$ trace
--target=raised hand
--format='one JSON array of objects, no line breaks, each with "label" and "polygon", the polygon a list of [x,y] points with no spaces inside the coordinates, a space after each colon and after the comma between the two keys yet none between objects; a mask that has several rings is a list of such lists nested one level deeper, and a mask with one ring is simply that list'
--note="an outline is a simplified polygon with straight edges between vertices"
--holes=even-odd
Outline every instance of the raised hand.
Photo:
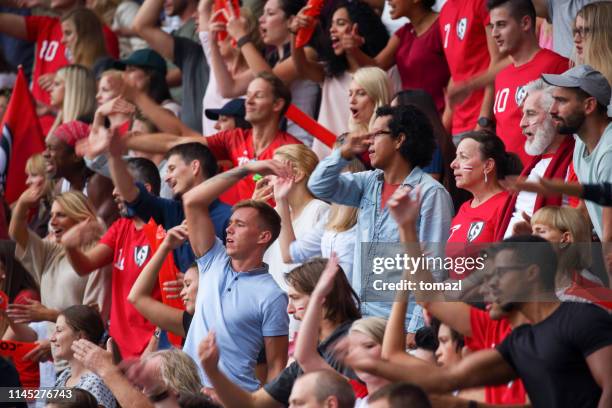
[{"label": "raised hand", "polygon": [[415,190],[415,197],[413,200],[410,196],[411,189],[407,186],[399,186],[387,202],[387,206],[389,209],[391,215],[399,226],[416,225],[416,221],[418,218],[420,211],[420,185]]},{"label": "raised hand", "polygon": [[45,193],[45,184],[44,180],[39,180],[39,181],[32,183],[22,194],[19,199],[19,202],[23,205],[27,206],[27,208],[31,208],[38,204],[40,200],[41,200]]},{"label": "raised hand", "polygon": [[54,78],[55,78],[55,73],[47,73],[49,74],[44,74],[40,76],[39,75],[38,82],[39,86],[44,90],[48,92],[52,90]]},{"label": "raised hand", "polygon": [[162,287],[162,291],[166,293],[166,299],[176,299],[180,298],[180,293],[184,287],[184,273],[177,272],[177,279],[173,281],[168,281],[164,282]]},{"label": "raised hand", "polygon": [[[222,9],[216,11],[211,15],[208,26],[209,33],[214,34],[225,32],[227,32],[226,15]],[[211,42],[211,44],[217,44],[216,40]]]},{"label": "raised hand", "polygon": [[217,348],[215,333],[212,331],[210,331],[205,339],[201,341],[198,347],[198,355],[201,361],[203,367],[206,372],[210,372],[218,369],[219,353],[218,346]]},{"label": "raised hand", "polygon": [[41,340],[36,342],[37,346],[29,352],[23,356],[23,360],[27,360],[35,362],[43,362],[51,360],[52,357],[51,352],[50,340]]},{"label": "raised hand", "polygon": [[293,19],[290,24],[290,31],[295,34],[299,29],[306,28],[310,27],[315,24],[317,20],[311,16],[308,15],[308,11],[313,7],[307,5],[307,6],[303,7]]},{"label": "raised hand", "polygon": [[273,184],[270,176],[266,177],[263,177],[256,181],[255,188],[253,194],[251,198],[257,201],[268,201],[274,197],[274,191]]},{"label": "raised hand", "polygon": [[359,35],[357,22],[352,27],[350,31],[341,35],[340,40],[340,44],[342,48],[345,52],[350,53],[355,51],[359,49],[365,42],[365,38]]},{"label": "raised hand", "polygon": [[339,270],[339,260],[336,254],[332,252],[328,260],[327,264],[318,281],[313,291],[312,296],[319,299],[325,298],[332,291],[334,284],[336,275]]},{"label": "raised hand", "polygon": [[[103,104],[97,109],[97,113],[106,116],[117,113],[128,114],[133,114],[135,111],[135,106],[120,96],[119,96]],[[127,85],[126,88],[130,88]]]},{"label": "raised hand", "polygon": [[78,248],[89,243],[96,241],[102,235],[103,229],[99,222],[93,218],[89,218],[80,222],[65,232],[61,238],[61,243],[68,248]]},{"label": "raised hand", "polygon": [[113,361],[112,342],[113,342],[112,338],[109,338],[106,344],[106,350],[85,339],[81,339],[74,341],[71,347],[74,353],[74,357],[83,364],[85,368],[99,375],[106,370],[109,370],[115,368]]},{"label": "raised hand", "polygon": [[181,224],[172,228],[168,230],[167,234],[162,243],[162,245],[167,246],[171,251],[181,246],[189,237],[187,224],[185,219]]},{"label": "raised hand", "polygon": [[46,307],[36,300],[30,299],[26,299],[27,304],[9,304],[6,313],[9,318],[16,323],[21,324],[25,324],[33,322],[50,321],[55,316],[56,312]]},{"label": "raised hand", "polygon": [[281,177],[290,177],[293,173],[292,168],[285,163],[275,160],[271,159],[269,160],[253,161],[248,163],[243,166],[244,170],[245,170],[251,173],[259,174],[263,176],[270,175],[275,175]]},{"label": "raised hand", "polygon": [[351,159],[356,156],[360,155],[366,151],[373,142],[371,134],[367,133],[349,133],[346,137],[344,142],[340,148],[341,154],[343,158],[347,159]]},{"label": "raised hand", "polygon": [[520,235],[532,235],[531,217],[527,213],[523,211],[521,215],[524,220],[516,222],[513,226],[512,233],[513,236]]},{"label": "raised hand", "polygon": [[238,17],[235,13],[233,6],[230,3],[229,7],[225,8],[221,10],[224,14],[227,21],[226,28],[229,35],[236,41],[242,37],[248,34],[248,20],[244,17]]},{"label": "raised hand", "polygon": [[273,185],[274,198],[277,203],[282,200],[286,200],[291,190],[295,184],[295,181],[293,177],[275,177],[272,183]]}]

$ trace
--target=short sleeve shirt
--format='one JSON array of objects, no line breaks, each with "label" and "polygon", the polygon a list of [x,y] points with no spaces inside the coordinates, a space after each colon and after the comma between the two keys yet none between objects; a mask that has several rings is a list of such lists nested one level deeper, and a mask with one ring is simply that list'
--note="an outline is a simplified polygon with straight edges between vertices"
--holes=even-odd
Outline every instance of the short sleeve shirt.
[{"label": "short sleeve shirt", "polygon": [[[574,152],[573,161],[575,172],[581,184],[591,184],[608,182],[612,182],[612,122],[606,128],[602,136],[594,150],[589,154],[585,144],[577,136]],[[597,235],[601,240],[603,235],[602,214],[603,207],[595,202],[585,200],[585,204]]]},{"label": "short sleeve shirt", "polygon": [[35,65],[32,80],[32,93],[35,99],[46,104],[50,104],[50,94],[38,85],[38,79],[43,75],[53,73],[64,66],[69,64],[65,48],[61,41],[62,37],[61,24],[58,18],[42,16],[26,16],[25,19],[27,36],[28,40],[36,42],[36,46]]},{"label": "short sleeve shirt", "polygon": [[[139,357],[147,345],[154,330],[155,326],[142,316],[127,299],[129,293],[136,280],[152,256],[152,250],[143,229],[138,230],[131,218],[121,218],[114,222],[99,242],[113,249],[112,296],[110,322],[110,334],[116,342],[121,352],[123,358]],[[161,301],[161,293],[157,284],[152,294],[156,300]]]},{"label": "short sleeve shirt", "polygon": [[[465,345],[473,351],[494,348],[502,342],[511,331],[511,328],[507,319],[493,320],[486,311],[471,307],[470,310],[470,316],[472,335],[471,337],[465,337]],[[526,399],[525,389],[520,379],[516,379],[504,385],[485,387],[485,402],[492,404],[524,404]]]},{"label": "short sleeve shirt", "polygon": [[[483,244],[495,242],[495,234],[508,193],[504,191],[497,194],[480,205],[476,207],[471,207],[472,200],[465,202],[460,208],[457,214],[451,222],[450,233],[447,246],[447,256],[453,257],[462,256],[468,256],[482,247],[477,244]],[[468,271],[459,273],[455,270],[450,272],[451,277],[458,279],[463,279],[468,275]]]},{"label": "short sleeve shirt", "polygon": [[183,350],[197,362],[199,373],[205,386],[212,386],[201,365],[197,351],[199,343],[212,329],[215,333],[220,352],[219,368],[233,382],[242,388],[251,392],[261,387],[254,373],[258,355],[264,347],[264,337],[284,336],[288,335],[287,297],[268,272],[267,265],[249,271],[241,272],[234,271],[229,258],[221,241],[217,239],[209,251],[197,260],[200,284],[196,300],[196,307]]},{"label": "short sleeve shirt", "polygon": [[439,113],[444,110],[444,90],[448,84],[450,73],[444,52],[441,33],[438,19],[425,32],[417,36],[411,23],[405,25],[393,34],[398,37],[400,42],[395,58],[403,89],[422,89],[428,92],[433,98]]},{"label": "short sleeve shirt", "polygon": [[174,58],[173,62],[181,69],[182,83],[182,101],[181,120],[187,124],[190,128],[198,132],[202,132],[203,97],[209,80],[209,67],[204,55],[201,45],[190,39],[177,36],[173,36],[174,46]]},{"label": "short sleeve shirt", "polygon": [[[285,132],[279,131],[267,148],[256,156],[254,148],[252,130],[236,129],[220,132],[206,138],[208,146],[218,160],[229,160],[233,163],[234,167],[239,167],[251,161],[272,159],[276,149],[284,145],[293,144],[302,144],[298,139]],[[252,177],[245,177],[237,183],[235,187],[237,195],[235,202],[228,202],[228,204],[233,205],[239,200],[250,199],[255,188],[255,182]]]},{"label": "short sleeve shirt", "polygon": [[496,122],[496,133],[504,142],[507,151],[517,154],[520,158],[524,166],[528,165],[533,157],[528,155],[524,149],[525,137],[520,126],[522,115],[521,105],[525,96],[525,86],[530,82],[539,78],[543,73],[560,74],[566,71],[569,67],[569,60],[547,49],[541,49],[530,61],[518,67],[511,64],[500,72],[495,78],[495,98],[494,111]]},{"label": "short sleeve shirt", "polygon": [[585,407],[597,407],[602,391],[596,382],[586,362],[586,358],[595,352],[612,344],[612,315],[600,307],[585,303],[564,302],[547,318],[536,325],[523,325],[513,330],[497,348],[501,355],[523,381],[533,408],[548,407],[566,408]]},{"label": "short sleeve shirt", "polygon": [[[485,28],[489,23],[489,16],[485,0],[447,0],[439,13],[439,25],[444,51],[452,79],[456,83],[467,80],[487,70],[490,62],[490,57],[487,46],[487,36]],[[475,128],[480,112],[484,91],[475,91],[463,102],[454,108],[453,113],[452,133],[457,134]]]}]

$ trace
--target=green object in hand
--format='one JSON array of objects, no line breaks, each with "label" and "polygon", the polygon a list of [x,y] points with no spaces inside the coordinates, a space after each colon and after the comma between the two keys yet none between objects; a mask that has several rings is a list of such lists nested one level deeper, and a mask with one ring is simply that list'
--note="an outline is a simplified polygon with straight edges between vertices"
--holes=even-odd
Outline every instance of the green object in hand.
[{"label": "green object in hand", "polygon": [[263,179],[263,176],[260,174],[255,174],[253,175],[253,179],[256,183],[257,182],[262,179]]}]

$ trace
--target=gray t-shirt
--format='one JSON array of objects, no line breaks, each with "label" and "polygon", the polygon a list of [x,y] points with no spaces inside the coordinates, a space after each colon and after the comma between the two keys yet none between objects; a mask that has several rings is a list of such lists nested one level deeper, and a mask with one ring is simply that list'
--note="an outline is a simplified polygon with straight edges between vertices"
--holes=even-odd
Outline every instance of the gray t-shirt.
[{"label": "gray t-shirt", "polygon": [[[612,183],[612,121],[605,129],[599,142],[593,151],[589,154],[585,145],[578,137],[576,140],[573,161],[575,172],[581,184],[600,184],[605,182]],[[585,201],[589,216],[593,224],[595,231],[600,239],[602,239],[603,226],[602,223],[602,206],[591,201]]]},{"label": "gray t-shirt", "polygon": [[181,69],[182,75],[182,103],[181,120],[194,130],[202,133],[202,113],[203,109],[202,102],[204,94],[208,84],[209,76],[209,67],[200,44],[190,39],[174,36],[174,64]]},{"label": "gray t-shirt", "polygon": [[574,20],[579,10],[586,5],[594,2],[598,0],[547,0],[547,5],[549,18],[548,21],[552,23],[553,35],[553,47],[554,51],[566,57],[571,57],[573,46],[573,38],[572,29]]}]

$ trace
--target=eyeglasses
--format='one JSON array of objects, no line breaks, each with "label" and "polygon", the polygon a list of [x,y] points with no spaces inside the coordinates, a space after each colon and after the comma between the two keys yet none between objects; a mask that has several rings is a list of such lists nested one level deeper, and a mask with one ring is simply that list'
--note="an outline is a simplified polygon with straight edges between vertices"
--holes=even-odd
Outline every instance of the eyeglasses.
[{"label": "eyeglasses", "polygon": [[590,33],[590,29],[587,27],[584,27],[580,28],[576,28],[572,30],[572,33],[574,37],[578,34],[580,38],[584,38]]},{"label": "eyeglasses", "polygon": [[376,132],[370,134],[370,137],[375,138],[379,136],[386,135],[392,135],[392,132],[390,131],[384,130],[380,130]]}]

